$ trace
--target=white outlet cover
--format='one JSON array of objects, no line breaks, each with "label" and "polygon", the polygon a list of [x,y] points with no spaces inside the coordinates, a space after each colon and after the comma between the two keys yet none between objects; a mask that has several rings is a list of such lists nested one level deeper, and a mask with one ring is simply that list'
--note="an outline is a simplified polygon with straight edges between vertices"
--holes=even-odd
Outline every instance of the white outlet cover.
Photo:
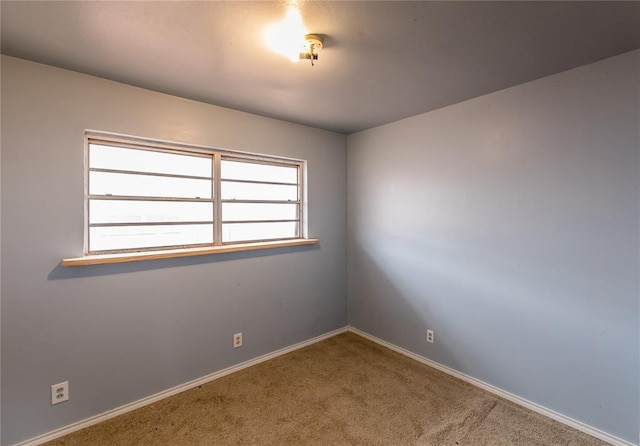
[{"label": "white outlet cover", "polygon": [[242,334],[243,333],[236,333],[238,334],[234,334],[233,341],[233,346],[234,348],[238,348],[242,346],[243,345]]},{"label": "white outlet cover", "polygon": [[51,404],[53,405],[61,403],[69,400],[69,385],[67,381],[61,383],[55,384],[51,386]]}]

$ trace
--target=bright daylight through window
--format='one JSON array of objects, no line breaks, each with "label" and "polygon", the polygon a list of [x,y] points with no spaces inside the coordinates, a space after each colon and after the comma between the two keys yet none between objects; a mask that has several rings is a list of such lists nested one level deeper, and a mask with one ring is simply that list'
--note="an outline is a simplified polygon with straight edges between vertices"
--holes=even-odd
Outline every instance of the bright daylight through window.
[{"label": "bright daylight through window", "polygon": [[89,138],[87,146],[86,232],[85,255],[217,246],[231,244],[293,239],[302,238],[302,209],[303,161],[158,143],[152,144],[136,141]]}]

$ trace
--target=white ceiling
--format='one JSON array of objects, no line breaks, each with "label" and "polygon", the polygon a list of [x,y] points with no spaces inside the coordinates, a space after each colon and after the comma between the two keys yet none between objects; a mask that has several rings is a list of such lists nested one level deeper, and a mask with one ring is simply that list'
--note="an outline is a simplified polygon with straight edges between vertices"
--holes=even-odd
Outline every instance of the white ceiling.
[{"label": "white ceiling", "polygon": [[368,2],[337,2],[313,1],[299,2],[307,31],[325,35],[325,45],[314,68],[307,60],[295,64],[267,49],[262,37],[265,27],[284,18],[287,2],[194,1],[180,2],[129,1],[125,2],[1,1],[1,53],[53,65],[179,96],[344,133],[350,133],[431,110],[639,48],[640,48],[640,2],[478,2],[408,2],[390,1]]}]

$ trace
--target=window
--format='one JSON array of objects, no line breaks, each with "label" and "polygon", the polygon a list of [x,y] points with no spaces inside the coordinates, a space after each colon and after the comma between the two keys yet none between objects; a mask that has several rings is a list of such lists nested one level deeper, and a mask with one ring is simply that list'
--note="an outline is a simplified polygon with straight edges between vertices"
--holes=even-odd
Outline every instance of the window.
[{"label": "window", "polygon": [[303,161],[195,147],[150,142],[142,140],[113,138],[93,134],[87,138],[85,254],[89,255],[217,246],[233,244],[298,239],[302,238],[303,218]]}]

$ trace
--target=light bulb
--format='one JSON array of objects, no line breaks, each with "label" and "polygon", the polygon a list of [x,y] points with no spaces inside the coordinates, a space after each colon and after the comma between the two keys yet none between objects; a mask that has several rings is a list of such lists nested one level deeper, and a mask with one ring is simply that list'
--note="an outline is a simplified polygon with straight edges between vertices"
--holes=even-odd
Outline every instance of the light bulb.
[{"label": "light bulb", "polygon": [[304,44],[304,37],[307,33],[302,21],[299,9],[291,6],[288,10],[284,20],[267,28],[264,35],[267,45],[274,51],[288,58],[293,62],[299,61],[299,54]]}]

